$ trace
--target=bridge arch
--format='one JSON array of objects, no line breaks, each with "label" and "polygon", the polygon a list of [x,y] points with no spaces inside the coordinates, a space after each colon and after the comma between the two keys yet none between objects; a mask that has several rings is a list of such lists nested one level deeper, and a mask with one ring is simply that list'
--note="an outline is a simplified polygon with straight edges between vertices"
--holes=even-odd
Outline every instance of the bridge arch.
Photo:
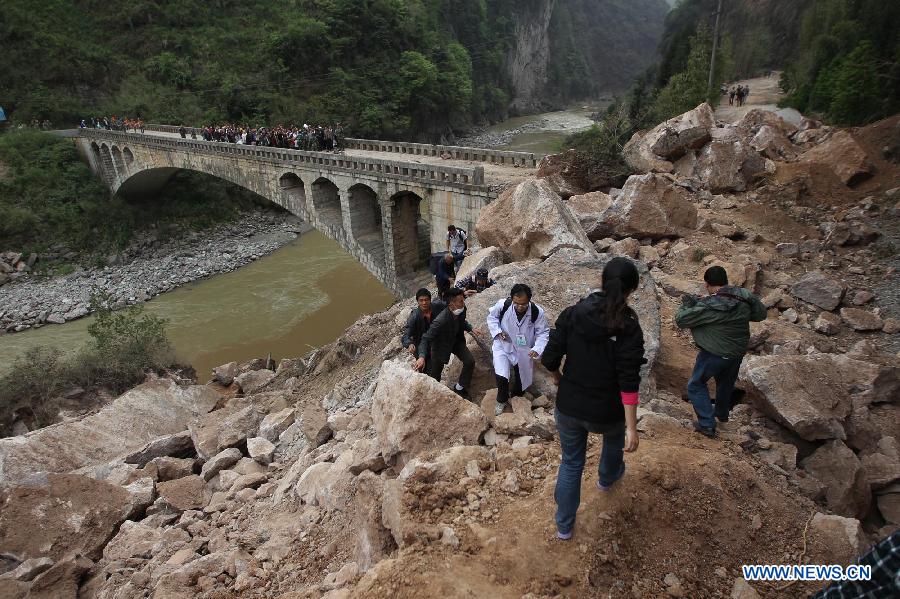
[{"label": "bridge arch", "polygon": [[282,175],[279,179],[279,186],[285,196],[289,205],[285,207],[296,214],[304,214],[308,211],[305,185],[302,179],[293,172]]},{"label": "bridge arch", "polygon": [[330,227],[336,232],[343,229],[343,221],[341,208],[340,193],[338,186],[330,180],[324,177],[320,177],[312,183],[312,192],[313,210],[320,223],[324,226]]},{"label": "bridge arch", "polygon": [[392,224],[392,237],[394,252],[395,271],[398,276],[406,275],[422,269],[431,251],[430,236],[425,228],[419,226],[423,222],[422,205],[425,200],[416,193],[409,191],[401,191],[391,196]]},{"label": "bridge arch", "polygon": [[125,165],[122,153],[120,149],[116,145],[112,145],[112,155],[116,170],[119,174],[120,177],[124,176],[125,170]]},{"label": "bridge arch", "polygon": [[134,160],[134,156],[131,150],[126,147],[123,151],[124,160],[125,160],[126,167],[130,167]]},{"label": "bridge arch", "polygon": [[369,186],[361,182],[350,187],[348,191],[349,199],[351,234],[354,240],[362,247],[371,254],[376,255],[383,260],[384,250],[384,237],[383,232],[381,206],[378,201],[378,194]]},{"label": "bridge arch", "polygon": [[108,182],[114,181],[116,177],[113,161],[109,146],[105,143],[100,145],[101,167],[102,171]]}]

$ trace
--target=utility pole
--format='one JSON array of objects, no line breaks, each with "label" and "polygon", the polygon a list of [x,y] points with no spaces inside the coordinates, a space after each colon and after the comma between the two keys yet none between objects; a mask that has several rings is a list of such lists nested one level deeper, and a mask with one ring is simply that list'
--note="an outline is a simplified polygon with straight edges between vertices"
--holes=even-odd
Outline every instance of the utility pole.
[{"label": "utility pole", "polygon": [[713,90],[715,66],[719,32],[720,16],[722,12],[722,6],[723,0],[718,0],[718,8],[715,14],[716,17],[713,38],[713,42],[708,83],[708,96],[712,96]]}]

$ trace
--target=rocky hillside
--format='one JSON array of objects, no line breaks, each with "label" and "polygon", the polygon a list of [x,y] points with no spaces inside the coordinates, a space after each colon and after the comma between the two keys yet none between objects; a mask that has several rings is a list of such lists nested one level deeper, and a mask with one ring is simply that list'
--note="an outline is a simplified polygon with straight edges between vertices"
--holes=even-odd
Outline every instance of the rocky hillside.
[{"label": "rocky hillside", "polygon": [[[621,188],[586,194],[566,168],[544,168],[545,178],[522,182],[485,209],[476,227],[480,248],[462,268],[488,267],[498,285],[467,301],[476,332],[469,345],[478,362],[471,403],[411,368],[411,359],[400,346],[400,329],[413,300],[360,320],[335,342],[300,358],[283,359],[273,372],[263,360],[220,366],[207,386],[152,379],[85,417],[0,441],[0,595],[7,597],[299,598],[496,597],[799,597],[816,591],[820,583],[746,583],[739,575],[743,563],[850,563],[872,544],[900,527],[900,405],[896,269],[899,117],[856,130],[835,130],[804,119],[792,124],[769,112],[752,111],[736,124],[716,123],[709,105],[636,135],[627,148],[628,160],[637,171]],[[627,474],[610,494],[597,493],[592,466],[587,469],[574,542],[553,541],[553,488],[560,455],[553,420],[555,389],[540,368],[530,394],[512,400],[512,410],[497,417],[484,320],[488,308],[517,281],[528,282],[551,319],[598,284],[601,267],[613,255],[628,255],[638,262],[642,282],[631,301],[641,321],[648,358],[639,408],[640,449],[627,457]],[[695,352],[687,335],[672,324],[681,293],[698,291],[702,272],[710,264],[723,264],[732,282],[760,294],[769,308],[768,320],[756,324],[739,385],[747,394],[714,440],[692,432],[692,409],[681,398]],[[601,442],[592,438],[587,457],[595,463]],[[444,382],[453,381],[459,364],[451,364]]]}]

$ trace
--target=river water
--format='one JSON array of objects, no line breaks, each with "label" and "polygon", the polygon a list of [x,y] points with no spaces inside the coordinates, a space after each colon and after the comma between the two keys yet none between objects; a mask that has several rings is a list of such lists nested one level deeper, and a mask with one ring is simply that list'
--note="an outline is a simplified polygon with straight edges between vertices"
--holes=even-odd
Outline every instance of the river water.
[{"label": "river water", "polygon": [[[274,358],[301,356],[315,347],[330,343],[362,315],[379,312],[393,303],[394,296],[352,257],[317,231],[312,231],[273,253],[235,271],[193,283],[157,297],[145,304],[146,310],[169,320],[167,331],[179,358],[193,365],[201,382],[207,380],[212,367],[231,361],[244,361],[271,353]],[[61,325],[50,325],[20,333],[0,336],[0,371],[7,371],[13,359],[30,347],[41,345],[55,346],[66,352],[73,351],[88,341],[87,328],[92,318],[88,317]]]}]

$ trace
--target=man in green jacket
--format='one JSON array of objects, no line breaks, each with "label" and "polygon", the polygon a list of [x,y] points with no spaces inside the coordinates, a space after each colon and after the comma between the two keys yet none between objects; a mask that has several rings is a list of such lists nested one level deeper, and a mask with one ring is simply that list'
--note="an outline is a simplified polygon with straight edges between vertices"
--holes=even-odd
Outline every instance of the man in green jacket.
[{"label": "man in green jacket", "polygon": [[[721,422],[726,422],[731,408],[731,396],[750,337],[749,321],[759,322],[766,319],[767,311],[759,298],[743,288],[729,285],[725,269],[720,266],[712,266],[704,273],[704,279],[709,295],[701,298],[686,294],[682,299],[682,305],[676,315],[676,325],[680,328],[689,328],[699,349],[694,369],[688,385],[688,394],[698,419],[694,429],[706,436],[715,437],[716,417]],[[710,378],[716,379],[716,401],[713,409],[707,384]]]}]

